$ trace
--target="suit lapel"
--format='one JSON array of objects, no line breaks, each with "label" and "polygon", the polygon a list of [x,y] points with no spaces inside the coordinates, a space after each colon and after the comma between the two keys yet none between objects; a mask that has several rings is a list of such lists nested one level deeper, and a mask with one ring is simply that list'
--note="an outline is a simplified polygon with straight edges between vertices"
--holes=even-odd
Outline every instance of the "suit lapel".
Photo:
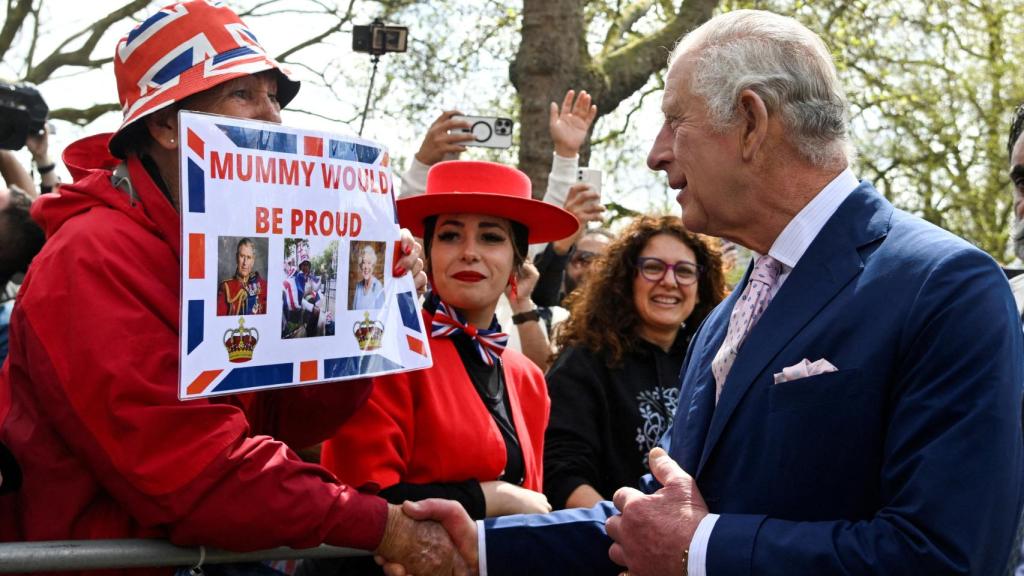
[{"label": "suit lapel", "polygon": [[[862,183],[843,203],[810,245],[743,344],[727,378],[710,424],[697,470],[699,474],[741,400],[753,384],[783,348],[806,326],[814,320],[817,315],[864,267],[858,248],[885,235],[893,209],[868,183]],[[710,378],[713,387],[709,360],[703,371],[703,378]],[[717,351],[716,347],[711,353],[711,359]]]},{"label": "suit lapel", "polygon": [[[685,419],[682,426],[674,426],[672,442],[673,447],[678,446],[678,451],[672,450],[683,469],[691,473],[696,470],[715,407],[714,403],[715,383],[710,367],[711,363],[727,332],[729,316],[742,290],[737,289],[714,310],[704,329],[707,333],[706,345],[699,350],[700,357],[691,359],[683,376],[685,387],[680,398],[689,398],[689,403],[685,408]],[[750,272],[749,268],[739,285],[743,287]],[[685,407],[681,406],[676,410],[683,411]]]}]

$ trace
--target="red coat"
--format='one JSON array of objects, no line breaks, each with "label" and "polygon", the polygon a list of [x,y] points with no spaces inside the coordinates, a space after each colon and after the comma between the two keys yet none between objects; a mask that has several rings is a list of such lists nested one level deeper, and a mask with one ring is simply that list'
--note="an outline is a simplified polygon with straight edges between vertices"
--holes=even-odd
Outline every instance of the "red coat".
[{"label": "red coat", "polygon": [[97,158],[108,167],[104,135],[77,142],[64,157],[76,175],[76,182],[38,200],[32,212],[49,237],[25,279],[10,325],[10,354],[0,378],[0,441],[8,445],[25,471],[21,491],[0,497],[0,541],[157,537],[182,545],[200,544],[243,551],[278,546],[306,547],[325,543],[371,549],[379,544],[387,518],[384,500],[355,492],[321,467],[302,462],[283,442],[302,448],[328,437],[368,397],[370,381],[298,388],[208,400],[177,400],[179,311],[180,235],[178,214],[135,159],[128,164],[137,199],[111,185],[109,170],[76,166],[77,158]]},{"label": "red coat", "polygon": [[[267,281],[257,275],[248,282],[243,282],[236,277],[221,281],[218,285],[217,300],[217,316],[233,315],[267,314]],[[250,286],[255,286],[255,299],[250,306],[249,294]]]},{"label": "red coat", "polygon": [[[446,338],[430,338],[434,366],[427,370],[377,377],[369,401],[323,447],[321,463],[350,485],[373,490],[387,488],[400,482],[415,483],[489,481],[498,479],[505,467],[506,449],[500,430],[477,393],[451,340]],[[501,356],[513,419],[523,452],[525,471],[524,487],[538,492],[542,489],[543,442],[550,406],[544,378],[539,368],[519,352],[507,348]],[[425,315],[426,325],[430,327],[430,319]]]}]

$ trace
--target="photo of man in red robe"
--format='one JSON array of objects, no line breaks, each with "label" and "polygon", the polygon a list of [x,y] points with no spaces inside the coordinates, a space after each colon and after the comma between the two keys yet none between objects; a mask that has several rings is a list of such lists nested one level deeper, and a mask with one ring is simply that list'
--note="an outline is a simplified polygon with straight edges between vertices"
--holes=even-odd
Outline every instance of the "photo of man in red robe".
[{"label": "photo of man in red robe", "polygon": [[217,316],[236,315],[266,314],[267,306],[266,302],[267,286],[266,281],[256,269],[256,252],[253,240],[249,238],[241,238],[238,243],[236,249],[236,258],[237,264],[234,277],[220,282],[218,286],[217,305]]}]

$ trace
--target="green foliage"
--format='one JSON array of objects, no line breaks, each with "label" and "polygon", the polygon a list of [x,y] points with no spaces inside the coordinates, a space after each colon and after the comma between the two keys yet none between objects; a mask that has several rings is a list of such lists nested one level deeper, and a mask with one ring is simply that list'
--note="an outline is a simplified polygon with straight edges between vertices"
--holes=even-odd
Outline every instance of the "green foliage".
[{"label": "green foliage", "polygon": [[1024,101],[1024,80],[1017,69],[1024,53],[1024,37],[1018,33],[1024,23],[1020,1],[962,0],[913,1],[816,1],[783,0],[764,2],[730,2],[728,8],[757,7],[792,15],[823,36],[833,50],[851,105],[853,142],[859,156],[854,168],[860,177],[871,180],[893,203],[969,240],[1005,264],[1012,258],[1007,241],[1013,214],[1005,148],[1010,116],[1015,106]]},{"label": "green foliage", "polygon": [[318,274],[322,274],[327,278],[337,277],[337,253],[339,246],[339,242],[335,240],[328,243],[324,250],[311,261],[313,268]]}]

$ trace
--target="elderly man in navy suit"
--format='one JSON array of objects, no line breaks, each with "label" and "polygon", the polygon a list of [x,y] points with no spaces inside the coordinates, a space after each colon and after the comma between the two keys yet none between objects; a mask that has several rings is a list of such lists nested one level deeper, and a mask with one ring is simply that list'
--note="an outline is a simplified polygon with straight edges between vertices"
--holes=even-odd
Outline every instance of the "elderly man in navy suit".
[{"label": "elderly man in navy suit", "polygon": [[665,451],[651,451],[653,482],[642,491],[621,488],[612,504],[542,516],[495,518],[476,528],[456,507],[437,500],[404,507],[408,515],[441,519],[467,558],[489,574],[617,574],[626,566],[630,575],[889,575],[1000,574],[1006,567],[1022,500],[1021,390],[1024,379],[1024,345],[1008,283],[993,259],[953,235],[895,208],[867,182],[860,182],[850,168],[846,100],[828,50],[819,37],[792,19],[757,11],[734,11],[714,18],[685,37],[673,53],[662,105],[665,120],[647,160],[653,169],[664,171],[678,195],[688,229],[725,238],[752,249],[756,258],[736,291],[707,318],[691,345],[683,369],[680,402]]}]

